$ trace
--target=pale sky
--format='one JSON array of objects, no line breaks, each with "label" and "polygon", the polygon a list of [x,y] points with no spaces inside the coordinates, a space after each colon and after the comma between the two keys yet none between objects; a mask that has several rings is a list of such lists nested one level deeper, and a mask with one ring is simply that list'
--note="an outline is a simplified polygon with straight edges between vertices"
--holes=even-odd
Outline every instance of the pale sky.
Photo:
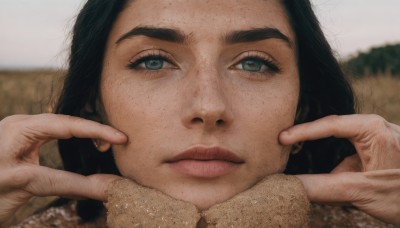
[{"label": "pale sky", "polygon": [[[70,31],[76,15],[85,0],[0,0],[0,68],[44,68],[65,66]],[[388,43],[400,43],[400,0],[312,0],[323,28],[334,49],[340,57],[346,57],[359,51],[366,51],[372,46],[378,46]]]}]

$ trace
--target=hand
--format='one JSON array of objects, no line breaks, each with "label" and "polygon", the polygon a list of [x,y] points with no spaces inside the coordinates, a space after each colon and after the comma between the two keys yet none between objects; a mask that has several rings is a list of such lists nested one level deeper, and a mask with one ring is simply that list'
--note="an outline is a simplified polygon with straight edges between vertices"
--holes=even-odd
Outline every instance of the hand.
[{"label": "hand", "polygon": [[350,203],[359,209],[372,216],[385,222],[393,224],[400,225],[400,169],[393,169],[391,170],[384,170],[364,172],[346,172],[331,174],[319,174],[297,175],[303,184],[310,200],[317,203]]},{"label": "hand", "polygon": [[109,126],[103,125],[92,121],[70,116],[50,114],[41,114],[32,116],[22,115],[10,116],[0,121],[0,227],[16,210],[33,196],[51,196],[55,195],[82,198],[90,198],[105,201],[106,197],[105,191],[109,183],[119,177],[112,175],[98,174],[90,176],[84,176],[60,170],[39,166],[39,150],[42,145],[53,139],[64,139],[74,137],[99,139],[110,144],[123,144],[128,140],[125,135]]},{"label": "hand", "polygon": [[[361,171],[367,171],[387,169],[396,169],[400,168],[400,126],[388,122],[380,116],[374,115],[356,115],[338,116],[329,116],[315,121],[294,126],[287,130],[282,132],[279,139],[283,145],[289,145],[308,140],[314,140],[328,137],[347,138],[354,146],[357,152],[358,156],[353,156],[344,161],[343,166],[352,170],[357,169],[357,161],[361,161]],[[343,170],[346,168],[340,168]]]},{"label": "hand", "polygon": [[325,203],[351,203],[363,211],[377,218],[390,223],[400,224],[400,127],[386,121],[381,117],[374,115],[349,115],[347,116],[330,116],[308,123],[297,125],[281,133],[280,138],[280,142],[285,145],[288,145],[307,140],[313,140],[332,136],[340,138],[347,138],[356,148],[357,154],[346,158],[331,174],[297,175],[302,181],[311,201]]}]

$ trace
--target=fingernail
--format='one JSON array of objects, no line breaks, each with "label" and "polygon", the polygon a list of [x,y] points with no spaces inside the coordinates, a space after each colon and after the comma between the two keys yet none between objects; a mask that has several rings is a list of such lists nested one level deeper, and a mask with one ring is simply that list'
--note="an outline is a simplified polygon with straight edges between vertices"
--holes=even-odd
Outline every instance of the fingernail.
[{"label": "fingernail", "polygon": [[123,138],[125,141],[127,138],[127,137],[124,133],[117,131],[115,131],[114,134],[115,135],[120,138]]}]

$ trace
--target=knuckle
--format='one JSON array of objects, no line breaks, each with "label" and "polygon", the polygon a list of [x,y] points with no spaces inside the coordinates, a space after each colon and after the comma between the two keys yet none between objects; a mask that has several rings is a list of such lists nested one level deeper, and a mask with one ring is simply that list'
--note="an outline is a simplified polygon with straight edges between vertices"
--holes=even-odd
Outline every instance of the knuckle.
[{"label": "knuckle", "polygon": [[85,126],[98,127],[102,127],[103,125],[95,121],[87,119],[81,118],[83,117],[71,116],[67,116],[67,123],[68,123],[74,126],[79,127]]},{"label": "knuckle", "polygon": [[337,115],[330,115],[326,117],[327,123],[333,123],[331,124],[327,124],[327,129],[331,132],[336,132],[337,130],[337,124],[334,124],[341,120],[341,116]]},{"label": "knuckle", "polygon": [[32,116],[32,120],[29,125],[24,124],[26,125],[24,126],[29,126],[29,127],[34,129],[36,128],[44,125],[44,123],[48,122],[51,117],[51,115],[46,113],[42,113],[44,114],[39,114]]},{"label": "knuckle", "polygon": [[82,123],[83,119],[78,117],[69,115],[65,115],[66,121],[73,124],[78,124],[78,125]]},{"label": "knuckle", "polygon": [[9,184],[10,182],[14,188],[23,188],[28,185],[32,177],[32,176],[35,172],[33,168],[28,166],[18,166],[11,170],[11,171],[8,176],[9,180]]},{"label": "knuckle", "polygon": [[53,176],[48,176],[44,177],[45,179],[45,181],[47,188],[51,189],[55,189],[56,188],[58,183],[51,177]]},{"label": "knuckle", "polygon": [[[394,144],[394,145],[395,150],[393,150],[400,154],[400,137],[395,137]],[[400,155],[399,158],[400,160]],[[400,163],[398,164],[400,165]],[[398,167],[400,168],[400,166]]]},{"label": "knuckle", "polygon": [[61,123],[65,128],[66,129],[70,129],[70,127],[74,125],[78,125],[79,126],[78,118],[74,116],[68,115],[60,115],[61,119]]},{"label": "knuckle", "polygon": [[36,118],[40,121],[47,121],[54,116],[54,114],[48,113],[44,113],[36,115]]},{"label": "knuckle", "polygon": [[344,158],[343,161],[343,162],[347,164],[351,163],[354,159],[354,157],[350,156],[348,156]]},{"label": "knuckle", "polygon": [[2,119],[0,122],[2,125],[7,126],[12,125],[18,122],[22,119],[24,119],[28,116],[26,115],[11,115],[13,116],[8,116]]},{"label": "knuckle", "polygon": [[342,189],[345,196],[350,202],[359,202],[364,200],[366,195],[368,195],[368,194],[372,188],[372,184],[368,181],[365,180],[365,178],[359,178],[353,177],[355,178],[347,178],[347,181],[344,181],[345,184],[344,184]]},{"label": "knuckle", "polygon": [[387,121],[382,117],[378,115],[374,114],[369,114],[368,117],[368,122],[376,127],[385,127],[385,129],[387,125]]},{"label": "knuckle", "polygon": [[64,114],[60,115],[61,117],[66,119],[68,121],[72,121],[76,120],[77,117],[70,115],[65,115]]},{"label": "knuckle", "polygon": [[338,115],[330,115],[325,118],[329,121],[336,121],[340,119],[340,116]]},{"label": "knuckle", "polygon": [[0,121],[0,134],[7,133],[5,134],[9,137],[7,138],[12,138],[20,134],[21,128],[22,130],[25,126],[25,122],[27,122],[22,120],[25,120],[30,117],[26,115],[12,115],[14,116],[9,116]]}]

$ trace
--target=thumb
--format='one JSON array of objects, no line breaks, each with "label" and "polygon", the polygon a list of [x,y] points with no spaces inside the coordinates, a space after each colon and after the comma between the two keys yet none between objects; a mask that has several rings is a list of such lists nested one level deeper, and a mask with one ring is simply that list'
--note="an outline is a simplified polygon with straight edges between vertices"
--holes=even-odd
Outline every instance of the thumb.
[{"label": "thumb", "polygon": [[301,181],[304,187],[308,197],[311,202],[322,203],[341,203],[352,202],[352,199],[356,193],[351,191],[358,188],[353,188],[352,186],[357,184],[357,180],[361,179],[354,176],[358,173],[345,172],[340,173],[330,174],[312,174],[296,175]]},{"label": "thumb", "polygon": [[88,198],[105,202],[107,201],[107,189],[109,184],[113,181],[122,177],[109,174],[96,174],[89,176],[85,176],[61,170],[57,170],[46,167],[36,166],[37,169],[34,176],[28,185],[27,185],[25,190],[36,196],[51,196],[53,195],[70,197],[75,198]]}]

